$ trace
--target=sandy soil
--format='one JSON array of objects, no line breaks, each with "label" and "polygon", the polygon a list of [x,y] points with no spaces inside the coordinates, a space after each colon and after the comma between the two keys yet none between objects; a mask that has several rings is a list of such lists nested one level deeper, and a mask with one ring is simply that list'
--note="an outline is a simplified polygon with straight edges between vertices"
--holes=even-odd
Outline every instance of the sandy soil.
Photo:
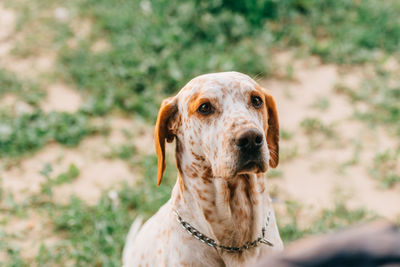
[{"label": "sandy soil", "polygon": [[[29,259],[34,260],[34,259],[38,253],[38,250],[42,244],[47,245],[57,244],[56,243],[61,240],[61,236],[55,236],[52,230],[52,226],[50,221],[43,215],[33,211],[30,209],[24,217],[8,217],[8,223],[1,229],[10,235],[13,235],[12,243],[13,247],[18,247],[20,252],[20,256],[25,259]],[[6,259],[6,255],[0,252],[0,261]]]},{"label": "sandy soil", "polygon": [[1,28],[0,34],[0,58],[2,57],[1,56],[7,54],[13,46],[13,44],[10,40],[12,39],[13,35],[12,35],[15,29],[16,17],[16,15],[13,10],[8,9],[4,8],[0,3],[0,30]]},{"label": "sandy soil", "polygon": [[[268,179],[272,189],[278,187],[278,210],[285,200],[293,199],[307,207],[304,211],[305,221],[315,215],[318,210],[328,207],[332,207],[335,199],[347,194],[350,205],[365,207],[382,216],[393,219],[400,215],[400,188],[389,189],[380,189],[379,184],[369,176],[368,169],[372,166],[374,154],[396,145],[400,142],[380,128],[371,129],[361,122],[352,118],[354,107],[345,96],[339,94],[334,91],[335,84],[340,82],[355,86],[366,75],[370,75],[366,69],[354,69],[343,74],[336,65],[324,65],[315,57],[298,60],[288,51],[274,56],[281,73],[280,77],[286,76],[287,69],[293,68],[293,80],[274,78],[259,81],[272,93],[277,102],[280,119],[281,128],[292,133],[292,139],[281,141],[281,155],[288,155],[292,151],[297,151],[297,156],[282,161],[277,169],[283,172],[282,177]],[[5,192],[13,193],[18,203],[27,197],[40,191],[45,179],[40,172],[46,164],[50,164],[53,170],[50,175],[54,177],[67,170],[70,164],[74,164],[80,169],[80,175],[72,182],[56,187],[53,192],[55,201],[66,203],[71,195],[76,195],[90,204],[95,204],[104,190],[111,190],[123,182],[134,183],[140,176],[138,172],[121,159],[113,159],[108,156],[112,148],[133,141],[139,154],[154,154],[153,139],[153,126],[138,119],[113,115],[104,119],[110,121],[111,132],[108,137],[98,136],[87,138],[76,148],[67,148],[57,144],[49,144],[36,153],[21,160],[19,164],[3,169],[4,163],[0,159],[1,186]],[[17,58],[9,53],[21,36],[14,34],[16,14],[0,5],[0,65],[22,77],[37,79],[46,73],[52,72],[56,58],[54,53],[49,51],[25,58]],[[50,232],[46,218],[30,211],[25,218],[12,217],[5,227],[5,232],[17,234],[16,242],[22,247],[24,258],[32,258],[36,253],[41,241],[54,242],[59,239]],[[52,81],[46,88],[47,94],[40,105],[45,112],[56,111],[76,112],[84,100],[76,89],[67,84]],[[309,136],[299,126],[302,119],[316,117],[326,124],[332,125],[336,133],[334,137]],[[90,35],[92,23],[88,20],[78,23],[73,21],[71,25],[76,35],[67,43],[73,47],[82,37]],[[26,110],[30,107],[19,101],[15,96],[7,94],[0,101],[1,105],[12,106],[17,103]],[[106,41],[101,39],[93,44],[92,51],[101,52],[110,48]],[[323,111],[312,106],[320,99],[328,99],[329,107]],[[361,144],[358,162],[351,165],[347,164],[357,149],[356,142]],[[62,20],[70,20],[65,10],[55,10],[53,15]],[[388,59],[387,68],[391,70],[400,69],[396,60]],[[168,151],[173,151],[169,145]]]},{"label": "sandy soil", "polygon": [[62,83],[57,83],[55,84],[51,84],[47,89],[47,94],[46,98],[42,101],[41,106],[42,110],[46,112],[55,111],[63,111],[72,113],[78,111],[78,110],[82,103],[81,95],[75,89],[71,88],[67,85]]},{"label": "sandy soil", "polygon": [[3,171],[2,174],[2,188],[8,192],[13,192],[17,202],[23,201],[27,196],[40,192],[42,184],[46,182],[46,178],[40,173],[46,164],[51,164],[52,170],[49,176],[53,178],[62,173],[66,172],[70,164],[74,164],[80,171],[79,177],[71,183],[64,184],[55,188],[53,192],[55,201],[63,203],[67,202],[71,195],[76,195],[91,204],[95,204],[101,196],[102,191],[110,189],[125,180],[131,185],[138,177],[134,170],[124,161],[119,159],[111,159],[107,156],[110,154],[112,147],[123,144],[127,141],[122,131],[131,131],[134,125],[132,120],[117,118],[110,122],[112,131],[109,137],[98,136],[84,139],[78,147],[74,148],[67,148],[58,144],[50,144],[35,154],[23,160],[17,165]]},{"label": "sandy soil", "polygon": [[[333,65],[322,65],[317,58],[302,60],[294,60],[289,52],[277,54],[277,60],[281,66],[291,65],[294,70],[294,81],[287,81],[276,79],[262,80],[261,84],[273,94],[277,102],[281,128],[291,132],[294,136],[289,140],[282,140],[281,145],[283,151],[295,147],[298,152],[297,156],[291,160],[283,161],[277,169],[283,171],[283,178],[269,179],[272,185],[278,186],[279,198],[282,201],[286,199],[294,199],[308,207],[312,214],[316,210],[333,206],[335,197],[342,196],[336,192],[340,191],[349,196],[349,203],[354,206],[365,207],[379,215],[392,219],[400,215],[400,196],[399,188],[389,189],[380,189],[379,184],[369,176],[368,169],[372,166],[374,154],[399,145],[395,137],[389,136],[382,128],[371,129],[365,124],[352,118],[354,107],[345,96],[335,93],[334,86],[339,82],[351,85],[356,85],[362,76],[359,71],[349,72],[345,75],[340,73],[337,67]],[[310,147],[310,142],[314,137],[309,136],[299,127],[300,123],[304,118],[318,118],[325,124],[333,124],[336,136],[332,138],[323,138],[317,148]],[[355,142],[359,142],[361,146],[358,163],[347,167],[345,163],[350,160],[355,152]],[[330,104],[328,109],[324,111],[311,107],[320,98],[326,98]]]},{"label": "sandy soil", "polygon": [[[142,121],[117,116],[104,119],[110,123],[111,132],[108,137],[98,136],[85,139],[77,148],[67,148],[57,144],[49,144],[38,152],[21,160],[19,164],[3,169],[6,164],[0,160],[0,166],[2,177],[2,186],[5,191],[13,193],[17,201],[23,201],[26,197],[39,192],[46,179],[40,172],[46,164],[50,164],[52,168],[51,177],[55,177],[59,174],[65,172],[70,164],[74,164],[80,169],[80,175],[74,182],[57,187],[54,192],[57,201],[66,202],[71,195],[76,195],[89,203],[96,203],[103,191],[122,181],[133,182],[137,178],[137,174],[125,161],[118,159],[110,159],[109,155],[112,148],[128,142],[128,136],[123,132],[127,132],[134,136],[139,150],[149,152],[148,142],[152,139],[151,128]],[[5,8],[0,4],[0,58],[0,65],[24,78],[43,79],[43,74],[51,72],[54,67],[55,56],[52,52],[42,53],[24,58],[15,58],[11,53],[11,49],[24,38],[15,32],[16,15],[13,10]],[[46,82],[46,97],[41,101],[40,106],[44,112],[58,111],[71,112],[76,112],[84,101],[78,91],[67,84],[60,82]],[[58,21],[69,22],[74,33],[73,39],[77,41],[89,35],[93,26],[90,20],[79,21],[71,20],[67,9],[57,8],[50,12],[44,12],[41,16],[54,16]],[[30,106],[11,94],[5,94],[0,101],[2,107],[30,112]],[[104,40],[100,40],[93,45],[93,50],[100,52],[108,48],[108,43]]]},{"label": "sandy soil", "polygon": [[33,78],[43,73],[50,72],[54,66],[55,58],[56,58],[54,52],[46,51],[46,53],[41,53],[24,58],[18,57],[12,54],[11,51],[17,43],[23,41],[23,35],[15,33],[16,21],[17,16],[13,10],[4,8],[0,3],[0,66],[6,67],[8,69],[17,73],[24,78]]}]

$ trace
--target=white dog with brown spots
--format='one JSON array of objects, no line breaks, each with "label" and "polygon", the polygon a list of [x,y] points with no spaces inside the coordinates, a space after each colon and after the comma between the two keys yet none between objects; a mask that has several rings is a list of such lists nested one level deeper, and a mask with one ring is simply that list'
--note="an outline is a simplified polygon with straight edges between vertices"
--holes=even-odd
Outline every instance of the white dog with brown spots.
[{"label": "white dog with brown spots", "polygon": [[134,222],[128,235],[123,254],[123,266],[245,266],[256,262],[261,256],[283,248],[270,199],[266,189],[265,173],[268,166],[277,167],[279,156],[279,130],[278,117],[275,102],[271,95],[248,76],[237,72],[225,72],[202,75],[193,79],[175,96],[164,100],[159,112],[155,129],[155,142],[158,159],[158,171],[157,184],[160,185],[165,167],[165,141],[172,142],[175,138],[176,146],[176,163],[178,170],[178,177],[169,201],[140,228],[140,221]]}]

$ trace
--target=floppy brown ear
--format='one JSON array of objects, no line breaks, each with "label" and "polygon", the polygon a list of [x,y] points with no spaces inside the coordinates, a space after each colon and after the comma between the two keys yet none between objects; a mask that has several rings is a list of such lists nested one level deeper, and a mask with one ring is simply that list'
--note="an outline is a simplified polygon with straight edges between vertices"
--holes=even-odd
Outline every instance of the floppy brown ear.
[{"label": "floppy brown ear", "polygon": [[277,167],[279,160],[279,126],[278,115],[275,101],[271,95],[264,90],[265,99],[268,116],[268,129],[266,135],[267,142],[270,153],[269,165],[273,168]]},{"label": "floppy brown ear", "polygon": [[175,98],[170,97],[170,98],[165,99],[162,103],[159,111],[155,128],[155,144],[156,152],[158,159],[157,185],[158,186],[161,184],[166,165],[165,162],[165,139],[169,142],[173,141],[174,137],[173,133],[170,132],[168,128],[168,124],[170,120],[178,110]]}]

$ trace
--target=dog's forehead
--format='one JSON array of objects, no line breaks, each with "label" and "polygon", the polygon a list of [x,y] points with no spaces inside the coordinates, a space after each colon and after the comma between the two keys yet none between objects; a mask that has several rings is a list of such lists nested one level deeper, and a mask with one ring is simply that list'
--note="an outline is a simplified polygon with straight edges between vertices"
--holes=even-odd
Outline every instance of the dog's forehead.
[{"label": "dog's forehead", "polygon": [[187,103],[194,96],[202,95],[206,97],[223,97],[229,94],[229,95],[242,94],[248,91],[251,91],[259,88],[256,82],[248,76],[244,74],[236,72],[223,72],[219,73],[204,74],[193,79],[187,84],[182,89],[179,94]]}]

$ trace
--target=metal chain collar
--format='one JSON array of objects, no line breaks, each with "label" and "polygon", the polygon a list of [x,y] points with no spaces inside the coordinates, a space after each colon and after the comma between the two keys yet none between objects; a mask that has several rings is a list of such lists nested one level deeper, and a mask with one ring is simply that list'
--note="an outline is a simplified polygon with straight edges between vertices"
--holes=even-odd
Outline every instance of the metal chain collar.
[{"label": "metal chain collar", "polygon": [[273,247],[273,244],[265,238],[265,231],[269,224],[271,213],[269,210],[268,213],[265,225],[262,228],[262,236],[253,241],[248,241],[243,245],[239,247],[225,246],[218,244],[215,240],[208,237],[200,232],[194,227],[189,224],[189,223],[182,219],[178,212],[174,210],[175,215],[177,216],[177,220],[188,233],[200,241],[206,244],[211,247],[233,253],[239,253],[250,248],[257,247],[261,243]]}]

